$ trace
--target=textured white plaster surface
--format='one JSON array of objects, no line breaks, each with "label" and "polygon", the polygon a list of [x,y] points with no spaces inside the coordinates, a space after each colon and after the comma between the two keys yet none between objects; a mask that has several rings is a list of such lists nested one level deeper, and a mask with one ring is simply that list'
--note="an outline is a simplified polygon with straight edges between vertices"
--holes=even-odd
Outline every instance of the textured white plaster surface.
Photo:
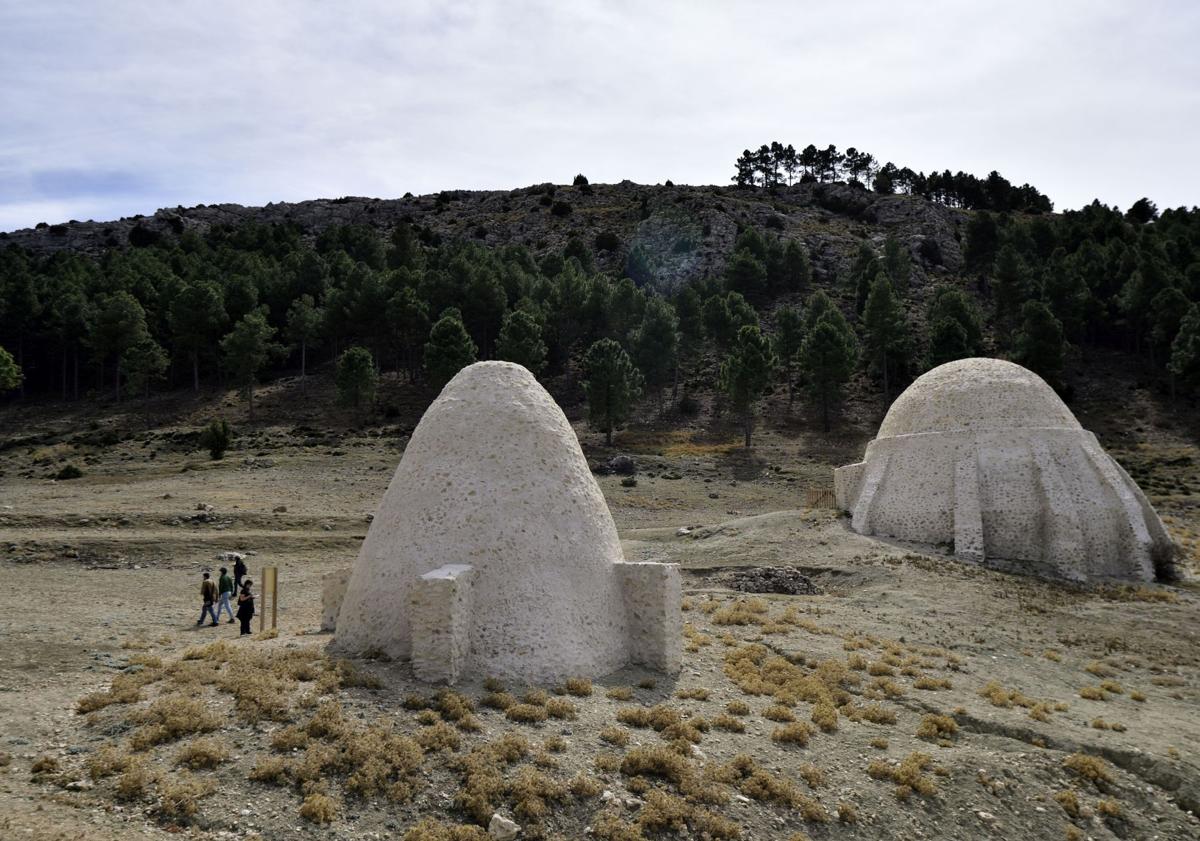
[{"label": "textured white plaster surface", "polygon": [[623,562],[616,565],[624,596],[629,626],[629,662],[672,674],[679,671],[682,647],[681,580],[678,565],[649,562]]},{"label": "textured white plaster surface", "polygon": [[852,513],[852,527],[856,532],[929,543],[953,543],[958,558],[1017,570],[1078,580],[1101,578],[1148,580],[1170,572],[1174,548],[1158,517],[1136,484],[1081,425],[1052,389],[1035,373],[1007,361],[975,358],[943,364],[919,378],[892,404],[875,440],[869,442],[864,461],[835,470],[835,493],[839,507]]},{"label": "textured white plaster surface", "polygon": [[[486,362],[466,367],[445,387],[418,424],[371,525],[353,569],[338,619],[335,648],[353,654],[375,648],[401,660],[413,656],[414,634],[425,632],[413,622],[412,597],[419,577],[450,563],[472,567],[469,644],[458,676],[494,676],[549,683],[573,675],[598,676],[615,670],[631,660],[631,628],[622,581],[615,565],[623,560],[616,528],[571,427],[558,406],[527,369],[510,363]],[[679,622],[678,591],[672,604],[663,608],[666,622]],[[678,639],[663,631],[659,636],[677,646]]]},{"label": "textured white plaster surface", "polygon": [[337,619],[346,591],[352,568],[348,567],[325,574],[322,579],[322,610],[321,631],[335,631]]}]

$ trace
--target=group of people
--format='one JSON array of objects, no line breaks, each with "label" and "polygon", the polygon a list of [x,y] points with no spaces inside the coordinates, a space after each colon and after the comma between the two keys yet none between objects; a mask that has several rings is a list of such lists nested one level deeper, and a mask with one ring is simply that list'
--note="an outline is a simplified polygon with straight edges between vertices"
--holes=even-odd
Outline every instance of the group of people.
[{"label": "group of people", "polygon": [[[206,616],[211,618],[210,626],[219,625],[219,617],[223,612],[228,615],[228,623],[233,623],[235,616],[240,622],[240,635],[247,635],[251,633],[250,624],[255,612],[255,600],[252,590],[252,581],[248,578],[243,579],[247,572],[246,564],[238,557],[234,563],[233,578],[229,574],[227,568],[221,566],[218,580],[214,582],[209,571],[204,571],[201,586],[202,610],[196,626],[203,625]],[[235,613],[230,605],[235,593],[238,607]]]}]

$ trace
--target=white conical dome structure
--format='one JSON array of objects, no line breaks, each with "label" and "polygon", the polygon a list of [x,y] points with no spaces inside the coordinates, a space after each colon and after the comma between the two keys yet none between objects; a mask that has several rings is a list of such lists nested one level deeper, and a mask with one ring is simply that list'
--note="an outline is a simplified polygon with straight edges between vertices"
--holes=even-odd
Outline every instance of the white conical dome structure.
[{"label": "white conical dome structure", "polygon": [[376,649],[396,658],[412,658],[419,677],[452,681],[464,675],[488,675],[546,682],[574,675],[603,675],[631,662],[677,670],[680,624],[678,567],[664,564],[624,564],[615,524],[570,425],[558,406],[527,369],[511,363],[483,362],[462,369],[428,409],[415,430],[369,530],[349,580],[336,625],[336,647],[349,653]]},{"label": "white conical dome structure", "polygon": [[839,507],[852,512],[852,527],[856,532],[935,544],[952,543],[957,557],[1009,569],[1081,580],[1112,578],[1147,581],[1172,575],[1174,547],[1160,520],[1137,485],[1080,424],[1059,397],[1038,375],[1018,365],[998,359],[973,358],[947,363],[920,376],[891,406],[863,461],[835,470],[835,490]]}]

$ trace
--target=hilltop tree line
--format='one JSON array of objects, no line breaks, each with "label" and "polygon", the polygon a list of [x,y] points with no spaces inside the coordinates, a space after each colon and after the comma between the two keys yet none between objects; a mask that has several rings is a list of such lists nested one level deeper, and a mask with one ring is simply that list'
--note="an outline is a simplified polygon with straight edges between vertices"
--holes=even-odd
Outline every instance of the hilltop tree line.
[{"label": "hilltop tree line", "polygon": [[1117,347],[1137,356],[1174,391],[1194,394],[1200,378],[1200,211],[1165,211],[1144,200],[1125,213],[1097,204],[1057,217],[976,211],[963,230],[965,270],[928,291],[915,288],[914,248],[891,236],[879,244],[864,240],[840,276],[816,279],[804,243],[747,227],[737,237],[723,274],[689,284],[669,299],[649,293],[631,279],[597,272],[591,247],[578,240],[538,258],[522,246],[486,247],[474,242],[436,242],[426,230],[402,223],[386,236],[361,226],[332,226],[308,244],[288,225],[221,227],[104,255],[99,260],[63,253],[36,259],[13,247],[0,253],[0,334],[9,352],[0,352],[0,388],[60,393],[63,399],[78,399],[81,388],[121,397],[210,382],[242,387],[253,411],[253,386],[268,371],[293,370],[305,377],[314,360],[337,360],[335,382],[346,406],[371,407],[381,372],[435,390],[476,359],[514,360],[568,392],[576,381],[587,397],[590,420],[610,438],[637,407],[689,406],[689,384],[715,384],[719,410],[736,416],[749,446],[763,397],[785,393],[788,412],[802,394],[829,430],[845,386],[861,370],[887,401],[916,375],[937,364],[974,355],[1007,355],[1067,391],[1069,362],[1096,347]]},{"label": "hilltop tree line", "polygon": [[1032,213],[1052,212],[1053,204],[1046,196],[1030,185],[1014,186],[995,170],[982,179],[964,172],[934,171],[927,174],[889,162],[881,163],[870,153],[849,146],[843,153],[834,144],[820,149],[811,143],[798,152],[793,146],[774,141],[753,151],[746,149],[736,160],[733,182],[740,187],[757,187],[773,189],[783,185],[844,181],[885,194],[901,193],[919,196],[948,205],[972,210],[1017,211]]}]

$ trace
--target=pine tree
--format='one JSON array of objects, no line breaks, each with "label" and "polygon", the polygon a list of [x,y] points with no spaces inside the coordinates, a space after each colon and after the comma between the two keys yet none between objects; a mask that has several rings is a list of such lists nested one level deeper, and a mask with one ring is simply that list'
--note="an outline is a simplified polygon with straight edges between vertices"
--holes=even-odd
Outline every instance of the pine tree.
[{"label": "pine tree", "polygon": [[853,332],[839,311],[831,307],[820,316],[807,331],[800,352],[800,360],[805,382],[810,395],[821,407],[823,428],[826,433],[830,430],[829,415],[830,404],[839,398],[842,386],[849,380],[855,364],[857,353]]},{"label": "pine tree", "polygon": [[735,344],[720,366],[719,387],[729,397],[732,408],[742,416],[745,446],[751,448],[755,405],[762,397],[773,376],[777,361],[769,339],[756,326],[748,325],[740,328]]},{"label": "pine tree", "polygon": [[994,217],[988,211],[980,211],[969,220],[966,228],[967,242],[964,252],[964,261],[968,270],[978,274],[986,272],[992,265],[996,258],[999,244],[999,233]]},{"label": "pine tree", "polygon": [[262,370],[271,358],[280,354],[283,349],[272,341],[276,331],[268,324],[264,310],[254,310],[241,318],[234,326],[232,331],[222,339],[220,344],[226,369],[234,383],[244,389],[248,404],[249,418],[254,418],[254,387]]},{"label": "pine tree", "polygon": [[338,360],[335,378],[339,402],[343,405],[351,407],[357,411],[363,406],[370,407],[374,401],[379,379],[374,360],[369,350],[360,346],[354,346],[345,351]]},{"label": "pine tree", "polygon": [[679,336],[678,319],[670,303],[658,297],[651,297],[646,304],[641,324],[634,333],[632,343],[635,362],[644,377],[645,385],[657,395],[660,406],[662,391],[677,371]]},{"label": "pine tree", "polygon": [[322,326],[322,313],[314,304],[313,298],[306,293],[293,301],[287,312],[287,336],[290,341],[299,346],[301,355],[301,378],[306,378],[307,349],[318,340]]},{"label": "pine tree", "polygon": [[1200,303],[1191,305],[1183,319],[1172,343],[1168,368],[1172,383],[1172,396],[1179,385],[1192,388],[1200,386]]},{"label": "pine tree", "polygon": [[1054,387],[1060,387],[1064,353],[1064,342],[1062,325],[1045,304],[1039,301],[1027,301],[1021,309],[1021,324],[1015,339],[1015,357],[1017,362],[1035,372]]},{"label": "pine tree", "polygon": [[432,328],[424,349],[424,362],[430,382],[437,389],[444,387],[460,370],[476,361],[477,348],[462,323],[461,318],[454,312],[443,311],[442,315]]},{"label": "pine tree", "polygon": [[906,248],[890,233],[885,242],[882,266],[892,283],[895,290],[902,294],[909,288],[912,267],[911,256]]},{"label": "pine tree", "polygon": [[882,271],[872,285],[863,313],[863,324],[865,332],[865,342],[872,365],[881,373],[885,400],[890,402],[892,374],[903,374],[908,346],[908,334],[904,313],[895,296],[889,279]]},{"label": "pine tree", "polygon": [[118,402],[121,395],[122,368],[126,353],[149,337],[144,309],[138,300],[128,292],[120,291],[108,297],[99,310],[93,326],[90,342],[101,362],[107,357],[115,357],[114,385]]},{"label": "pine tree", "polygon": [[735,250],[726,268],[725,275],[727,288],[744,296],[753,297],[759,296],[766,290],[768,277],[766,267],[763,262],[747,249]]},{"label": "pine tree", "polygon": [[855,260],[850,268],[849,279],[851,286],[855,291],[855,309],[858,314],[862,314],[872,285],[880,271],[880,264],[874,250],[870,244],[864,241],[860,244]]},{"label": "pine tree", "polygon": [[408,373],[410,381],[415,381],[420,371],[422,345],[430,330],[429,307],[411,287],[404,286],[390,298],[387,308],[387,318],[393,340],[402,359],[402,363]]},{"label": "pine tree", "polygon": [[542,339],[541,328],[538,322],[528,311],[514,310],[506,314],[496,346],[496,357],[501,360],[512,362],[522,365],[536,375],[540,374],[545,366],[547,347]]},{"label": "pine tree", "polygon": [[803,321],[799,312],[793,307],[784,307],[777,313],[776,320],[775,351],[784,374],[788,395],[788,411],[792,408],[794,400],[795,371],[804,337]]},{"label": "pine tree", "polygon": [[962,289],[945,284],[936,290],[927,315],[930,337],[930,344],[927,360],[928,368],[959,359],[977,356],[981,353],[983,336],[982,317],[972,299]]},{"label": "pine tree", "polygon": [[22,383],[23,373],[10,353],[0,346],[0,393],[6,392],[16,388]]},{"label": "pine tree", "polygon": [[703,316],[705,331],[709,339],[722,349],[727,349],[732,346],[741,327],[747,325],[758,325],[757,313],[740,293],[730,292],[723,296],[717,295],[710,296],[704,303]]},{"label": "pine tree", "polygon": [[165,350],[153,339],[148,335],[126,353],[124,361],[124,367],[126,375],[125,392],[131,396],[148,395],[151,384],[162,380],[169,364],[169,360]]},{"label": "pine tree", "polygon": [[221,289],[216,284],[201,280],[185,285],[170,303],[169,320],[174,345],[186,354],[192,366],[194,391],[199,389],[199,361],[201,354],[209,350],[219,336],[226,319],[225,304]]},{"label": "pine tree", "polygon": [[1032,282],[1028,268],[1013,245],[1005,244],[996,255],[992,284],[997,318],[1002,325],[1012,327],[1023,304],[1030,297]]},{"label": "pine tree", "polygon": [[588,403],[590,424],[606,432],[606,445],[611,447],[613,442],[613,431],[625,421],[642,391],[643,378],[624,349],[613,339],[600,339],[589,348],[583,359],[583,374],[585,378],[582,384]]},{"label": "pine tree", "polygon": [[806,248],[795,240],[789,240],[783,251],[782,270],[782,288],[788,292],[802,292],[812,281],[812,268]]}]

